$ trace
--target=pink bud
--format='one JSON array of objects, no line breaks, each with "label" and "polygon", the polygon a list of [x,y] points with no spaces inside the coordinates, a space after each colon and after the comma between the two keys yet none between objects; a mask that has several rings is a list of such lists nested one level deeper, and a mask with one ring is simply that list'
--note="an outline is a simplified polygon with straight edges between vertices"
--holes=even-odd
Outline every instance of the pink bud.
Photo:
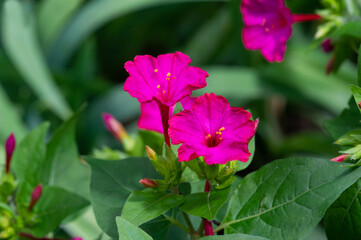
[{"label": "pink bud", "polygon": [[331,52],[334,48],[334,46],[333,46],[330,38],[326,39],[325,41],[323,41],[321,45],[324,52],[326,53]]},{"label": "pink bud", "polygon": [[71,240],[82,240],[82,238],[78,237],[75,237],[71,238]]},{"label": "pink bud", "polygon": [[113,134],[113,135],[117,140],[121,142],[123,140],[121,139],[127,138],[129,137],[127,133],[122,124],[117,121],[112,115],[107,113],[103,113],[102,115],[104,124],[106,128],[109,132]]},{"label": "pink bud", "polygon": [[358,106],[361,110],[361,102],[358,102]]},{"label": "pink bud", "polygon": [[347,154],[343,154],[341,155],[331,159],[331,161],[337,162],[341,162],[345,160],[346,159],[348,155]]},{"label": "pink bud", "polygon": [[334,61],[334,57],[333,55],[327,64],[326,69],[326,76],[327,74],[328,76],[333,69]]},{"label": "pink bud", "polygon": [[153,188],[158,186],[158,184],[154,181],[150,179],[146,178],[142,179],[138,182],[140,183],[146,188]]},{"label": "pink bud", "polygon": [[5,172],[8,174],[10,170],[10,163],[14,149],[15,149],[16,142],[15,137],[13,133],[11,133],[11,134],[7,139],[5,144],[6,156],[6,163]]},{"label": "pink bud", "polygon": [[42,194],[42,184],[39,184],[33,191],[31,196],[31,200],[28,208],[30,210],[32,210],[35,205],[38,201]]}]

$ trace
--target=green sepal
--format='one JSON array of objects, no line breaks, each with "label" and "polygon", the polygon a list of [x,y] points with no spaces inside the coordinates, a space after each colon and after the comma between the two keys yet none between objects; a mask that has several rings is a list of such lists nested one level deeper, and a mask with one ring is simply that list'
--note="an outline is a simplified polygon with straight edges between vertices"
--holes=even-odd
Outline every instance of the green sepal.
[{"label": "green sepal", "polygon": [[0,191],[0,202],[6,202],[7,198],[14,193],[15,190],[17,186],[17,182],[11,172],[7,173],[9,174],[4,174],[1,176]]}]

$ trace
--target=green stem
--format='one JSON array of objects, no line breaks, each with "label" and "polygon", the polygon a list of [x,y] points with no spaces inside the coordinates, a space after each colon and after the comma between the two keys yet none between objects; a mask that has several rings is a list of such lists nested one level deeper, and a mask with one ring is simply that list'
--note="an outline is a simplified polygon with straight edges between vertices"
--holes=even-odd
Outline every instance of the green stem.
[{"label": "green stem", "polygon": [[203,235],[204,227],[203,222],[202,220],[199,226],[198,231],[199,236],[201,236],[201,237],[205,235]]},{"label": "green stem", "polygon": [[193,226],[192,222],[191,222],[189,217],[188,214],[182,211],[182,214],[185,220],[187,225],[188,225],[190,232],[190,233],[194,233],[195,231],[195,230]]},{"label": "green stem", "polygon": [[171,222],[171,224],[178,226],[180,228],[187,233],[190,233],[190,230],[176,219],[168,216],[165,214],[163,214],[163,215],[167,220]]}]

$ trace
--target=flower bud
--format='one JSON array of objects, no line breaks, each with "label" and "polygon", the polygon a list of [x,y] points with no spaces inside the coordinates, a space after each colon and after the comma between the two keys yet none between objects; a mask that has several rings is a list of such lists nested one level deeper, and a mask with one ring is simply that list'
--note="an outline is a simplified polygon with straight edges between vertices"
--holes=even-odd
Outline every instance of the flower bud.
[{"label": "flower bud", "polygon": [[361,110],[361,102],[358,102],[358,106]]},{"label": "flower bud", "polygon": [[157,155],[155,151],[153,149],[146,145],[145,148],[148,158],[155,161],[156,159],[157,161]]},{"label": "flower bud", "polygon": [[31,199],[28,209],[29,210],[31,211],[35,205],[38,201],[42,194],[42,186],[40,183],[33,191],[31,197]]},{"label": "flower bud", "polygon": [[331,159],[330,161],[339,162],[341,162],[345,160],[348,156],[347,154],[343,154],[341,155]]},{"label": "flower bud", "polygon": [[6,156],[6,160],[5,173],[8,174],[10,170],[10,164],[14,149],[16,144],[15,137],[13,133],[11,133],[11,134],[7,139],[5,144]]},{"label": "flower bud", "polygon": [[121,142],[125,139],[129,138],[129,136],[121,123],[116,120],[112,115],[107,113],[103,113],[102,115],[104,124],[107,130],[111,133],[112,133],[115,138],[120,142]]},{"label": "flower bud", "polygon": [[75,237],[71,238],[71,240],[84,240],[82,238],[78,237]]},{"label": "flower bud", "polygon": [[335,55],[333,55],[328,62],[326,66],[326,75],[329,75],[333,69],[334,65],[334,59],[335,61],[334,56]]},{"label": "flower bud", "polygon": [[334,48],[334,46],[333,46],[330,38],[326,39],[325,41],[323,41],[321,45],[324,52],[326,53],[331,52]]},{"label": "flower bud", "polygon": [[154,181],[150,179],[146,178],[142,179],[138,182],[141,184],[146,188],[154,188],[158,186],[158,184]]}]

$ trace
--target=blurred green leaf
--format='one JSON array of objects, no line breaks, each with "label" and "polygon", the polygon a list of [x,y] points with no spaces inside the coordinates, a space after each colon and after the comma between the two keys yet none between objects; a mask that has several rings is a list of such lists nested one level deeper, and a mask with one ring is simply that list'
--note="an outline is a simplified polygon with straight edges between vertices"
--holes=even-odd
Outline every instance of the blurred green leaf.
[{"label": "blurred green leaf", "polygon": [[24,79],[34,91],[50,109],[63,119],[69,116],[71,112],[61,93],[55,84],[50,72],[43,57],[38,43],[36,39],[34,25],[34,20],[31,12],[27,10],[25,2],[17,0],[8,0],[3,4],[2,15],[2,32],[1,36],[6,52]]},{"label": "blurred green leaf", "polygon": [[346,168],[337,163],[322,159],[306,158],[290,158],[271,162],[260,169],[244,178],[233,193],[228,209],[227,214],[222,224],[215,230],[225,229],[226,233],[242,233],[265,237],[271,239],[300,239],[309,234],[322,218],[327,209],[341,194],[346,189],[361,177],[361,168]]},{"label": "blurred green leaf", "polygon": [[218,211],[227,200],[230,192],[230,187],[220,190],[213,190],[209,192],[194,193],[186,196],[184,203],[180,207],[181,210],[190,214],[197,216],[203,217],[209,220],[214,219]]},{"label": "blurred green leaf", "polygon": [[116,18],[139,10],[164,4],[171,4],[185,2],[195,2],[222,1],[226,0],[176,0],[172,1],[164,0],[121,0],[123,1],[115,0],[97,0],[89,2],[82,8],[52,47],[49,57],[51,63],[56,67],[63,66],[72,55],[81,42],[83,41],[99,28],[108,22]]},{"label": "blurred green leaf", "polygon": [[89,189],[90,177],[90,170],[86,164],[81,162],[79,156],[75,139],[75,131],[76,123],[80,114],[84,111],[79,110],[68,120],[55,131],[51,139],[47,145],[47,150],[45,158],[42,162],[39,170],[42,175],[42,182],[46,183],[49,185],[61,187],[71,192],[77,193],[88,200],[90,195]]},{"label": "blurred green leaf", "polygon": [[39,6],[38,15],[38,24],[39,34],[45,49],[47,49],[54,41],[58,36],[60,32],[74,12],[76,11],[83,1],[84,0],[46,0],[40,2]]},{"label": "blurred green leaf", "polygon": [[143,188],[139,181],[143,178],[151,178],[153,179],[159,177],[148,158],[130,158],[117,161],[106,161],[87,157],[83,157],[90,165],[92,169],[90,190],[91,188],[91,201],[98,225],[110,236],[114,238],[118,237],[115,221],[116,217],[121,215],[122,208],[129,195],[135,190],[142,190]]},{"label": "blurred green leaf", "polygon": [[331,206],[326,212],[324,221],[326,233],[329,240],[348,240],[361,239],[361,197],[360,193],[361,189],[361,180],[359,180],[355,183],[345,191],[342,194]]},{"label": "blurred green leaf", "polygon": [[347,35],[359,38],[361,38],[361,22],[359,21],[350,21],[352,22],[348,22],[341,26],[336,29],[331,35],[331,37],[339,37]]},{"label": "blurred green leaf", "polygon": [[44,186],[43,189],[42,195],[37,203],[34,208],[34,212],[36,212],[39,217],[39,220],[32,230],[34,235],[38,237],[42,237],[51,231],[54,231],[65,218],[77,212],[89,204],[89,202],[76,194],[67,191],[61,188],[56,187],[52,186]]},{"label": "blurred green leaf", "polygon": [[146,222],[155,218],[164,213],[170,209],[179,205],[184,201],[184,197],[181,195],[170,193],[157,192],[146,190],[141,191],[135,191],[131,193],[124,205],[121,216],[128,221],[136,226],[138,226]]},{"label": "blurred green leaf", "polygon": [[[357,86],[353,85],[350,86],[350,87],[353,94],[353,96],[357,105],[361,102],[361,88]],[[360,106],[359,109],[361,112]]]},{"label": "blurred green leaf", "polygon": [[20,115],[15,107],[9,100],[6,94],[0,84],[0,122],[2,123],[0,126],[0,142],[5,142],[5,141],[9,135],[13,132],[18,140],[20,140],[26,133],[26,128],[23,123],[20,117]]},{"label": "blurred green leaf", "polygon": [[232,234],[221,236],[209,236],[200,238],[199,240],[237,240],[267,240],[267,238],[263,238],[263,237],[248,235],[239,233],[237,234]]},{"label": "blurred green leaf", "polygon": [[152,239],[148,234],[131,223],[129,222],[125,219],[121,217],[117,217],[116,219],[116,223],[118,228],[119,238],[119,240],[152,240]]}]

